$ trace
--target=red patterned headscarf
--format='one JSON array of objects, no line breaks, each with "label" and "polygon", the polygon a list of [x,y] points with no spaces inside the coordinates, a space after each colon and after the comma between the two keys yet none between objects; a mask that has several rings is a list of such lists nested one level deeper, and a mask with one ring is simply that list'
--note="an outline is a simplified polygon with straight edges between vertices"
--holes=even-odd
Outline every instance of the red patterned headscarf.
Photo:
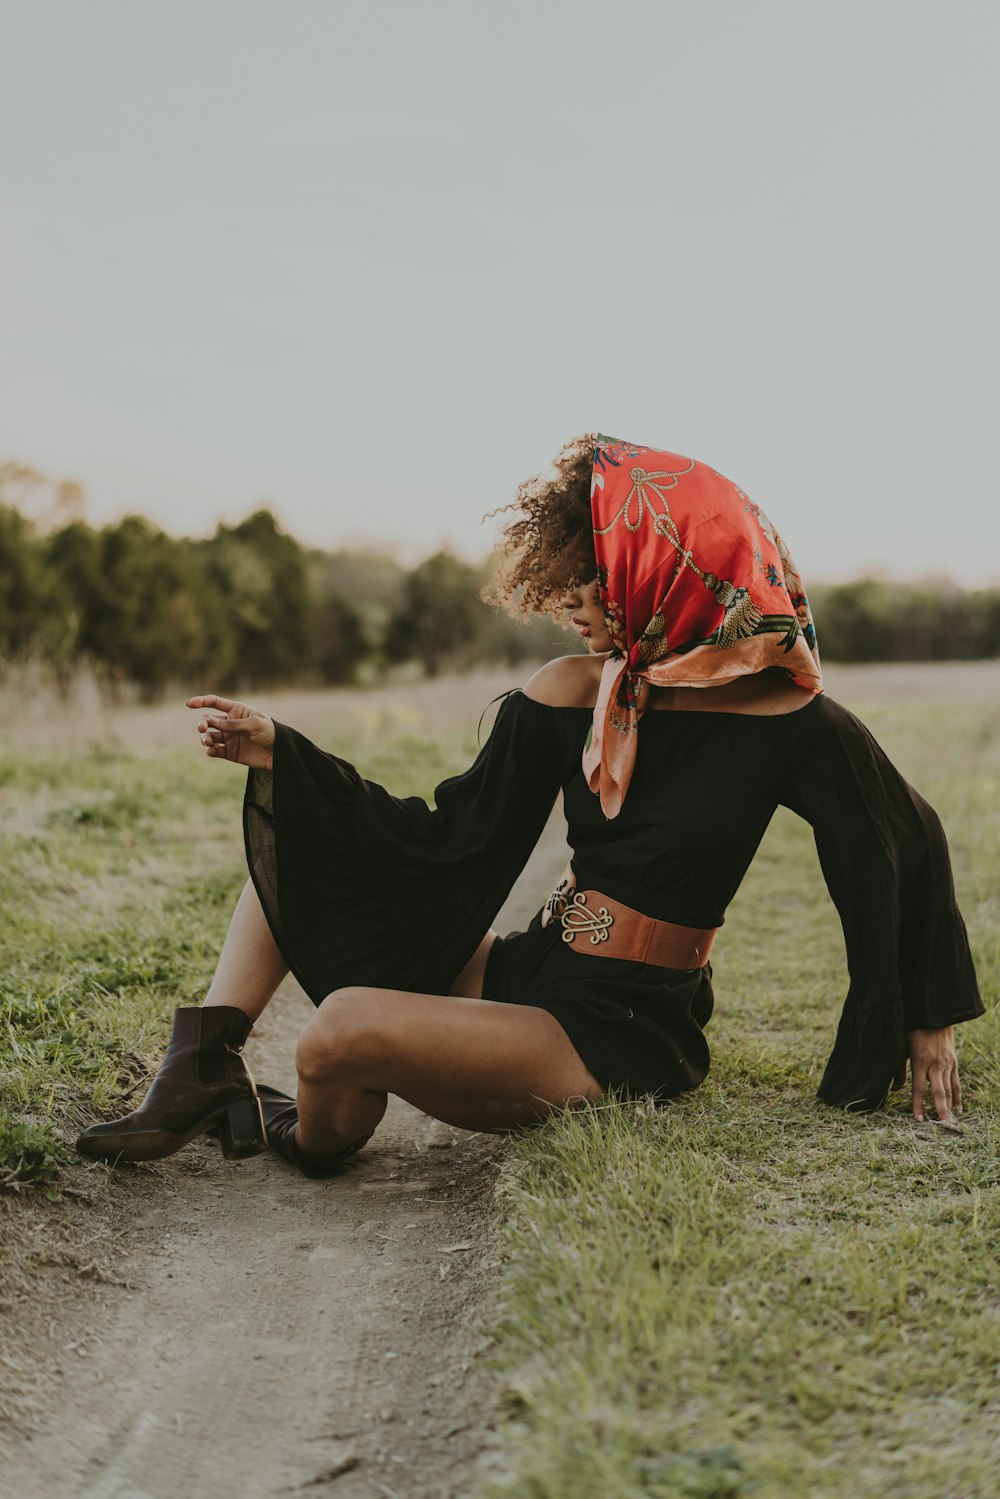
[{"label": "red patterned headscarf", "polygon": [[603,669],[591,740],[583,756],[583,770],[608,819],[618,815],[630,781],[636,753],[638,683],[661,686],[709,687],[779,665],[798,685],[820,693],[822,682],[813,622],[802,583],[785,543],[759,507],[736,485],[707,466],[683,457],[601,436],[594,451],[592,511],[600,596],[614,648]]}]

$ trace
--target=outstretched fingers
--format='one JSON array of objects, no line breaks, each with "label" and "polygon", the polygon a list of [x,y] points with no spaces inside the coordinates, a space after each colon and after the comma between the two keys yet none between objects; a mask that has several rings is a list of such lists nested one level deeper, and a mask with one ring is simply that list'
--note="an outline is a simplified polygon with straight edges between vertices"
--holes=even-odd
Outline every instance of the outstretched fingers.
[{"label": "outstretched fingers", "polygon": [[231,711],[233,707],[237,705],[235,701],[213,694],[194,696],[185,701],[188,708],[214,708],[227,713]]}]

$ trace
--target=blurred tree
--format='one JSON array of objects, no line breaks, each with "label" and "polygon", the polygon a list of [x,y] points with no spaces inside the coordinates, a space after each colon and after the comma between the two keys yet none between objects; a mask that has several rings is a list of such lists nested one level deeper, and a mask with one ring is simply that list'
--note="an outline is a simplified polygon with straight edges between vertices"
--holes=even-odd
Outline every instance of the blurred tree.
[{"label": "blurred tree", "polygon": [[859,662],[964,659],[991,657],[1000,654],[1000,590],[962,591],[949,582],[906,584],[866,578],[851,583],[815,586],[810,592],[821,656],[831,661]]},{"label": "blurred tree", "polygon": [[406,570],[391,553],[368,547],[356,549],[341,548],[329,552],[314,550],[308,554],[309,585],[318,595],[322,593],[350,600],[368,619],[377,635],[381,634],[390,616],[397,610],[402,599]]},{"label": "blurred tree", "polygon": [[326,685],[350,684],[356,681],[361,668],[370,655],[369,639],[360,610],[338,596],[328,596],[314,602],[311,614],[310,629],[314,656],[321,680]]},{"label": "blurred tree", "polygon": [[272,513],[261,509],[235,527],[220,526],[203,552],[210,586],[230,622],[235,680],[251,685],[277,681],[300,681],[315,666],[313,644],[309,630],[310,611],[303,550],[294,539],[281,531]]},{"label": "blurred tree", "polygon": [[310,633],[315,642],[317,664],[324,681],[354,681],[379,656],[389,621],[402,601],[406,571],[391,554],[365,547],[359,550],[339,549],[330,553],[312,549],[307,558],[307,584],[311,605]]},{"label": "blurred tree", "polygon": [[4,661],[23,660],[37,648],[45,620],[47,598],[42,551],[33,526],[17,511],[5,505],[0,505],[0,657]]},{"label": "blurred tree", "polygon": [[64,691],[78,666],[87,665],[100,677],[103,669],[98,654],[100,647],[94,624],[111,604],[102,571],[101,544],[97,532],[84,522],[76,521],[49,535],[45,548],[45,561],[49,595],[52,601],[52,622],[49,649],[44,653]]},{"label": "blurred tree", "polygon": [[143,517],[130,515],[96,533],[95,544],[87,536],[88,527],[72,526],[55,535],[50,555],[65,582],[73,588],[79,609],[78,650],[88,657],[109,692],[116,693],[129,681],[137,684],[144,699],[153,699],[170,683],[187,678],[200,654],[201,630],[192,581],[184,565],[184,547]]},{"label": "blurred tree", "polygon": [[460,670],[480,658],[482,643],[491,613],[479,597],[480,580],[478,571],[448,551],[442,550],[421,562],[405,576],[401,605],[388,622],[383,643],[383,653],[388,661],[418,660],[428,676],[437,676],[444,667]]},{"label": "blurred tree", "polygon": [[895,630],[888,635],[881,628],[883,611],[879,606],[883,584],[869,578],[859,582],[809,590],[810,603],[813,610],[821,657],[833,660],[866,662],[886,658],[886,652],[894,643]]}]

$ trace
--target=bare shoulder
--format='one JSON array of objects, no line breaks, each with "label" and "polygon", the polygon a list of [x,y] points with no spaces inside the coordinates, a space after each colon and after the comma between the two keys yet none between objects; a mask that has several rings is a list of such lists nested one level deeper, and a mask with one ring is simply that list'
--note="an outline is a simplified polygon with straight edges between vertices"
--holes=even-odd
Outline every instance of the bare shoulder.
[{"label": "bare shoulder", "polygon": [[551,707],[580,707],[593,708],[596,702],[604,657],[566,656],[552,660],[537,670],[524,687],[525,696]]}]

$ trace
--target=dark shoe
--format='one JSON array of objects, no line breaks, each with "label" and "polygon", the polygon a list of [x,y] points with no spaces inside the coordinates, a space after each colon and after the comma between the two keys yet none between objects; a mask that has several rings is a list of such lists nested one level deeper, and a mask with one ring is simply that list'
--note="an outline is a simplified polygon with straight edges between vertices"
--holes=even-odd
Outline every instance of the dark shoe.
[{"label": "dark shoe", "polygon": [[265,1123],[268,1146],[285,1160],[297,1167],[310,1179],[324,1179],[339,1174],[343,1163],[356,1153],[371,1137],[370,1133],[356,1140],[342,1150],[329,1155],[316,1155],[303,1151],[294,1140],[298,1119],[295,1101],[287,1095],[265,1085],[258,1085],[258,1095]]},{"label": "dark shoe", "polygon": [[224,1156],[238,1160],[264,1152],[266,1144],[260,1107],[252,1077],[240,1053],[253,1025],[243,1011],[230,1006],[180,1007],[175,1011],[171,1040],[162,1064],[139,1108],[120,1120],[88,1126],[78,1138],[76,1148],[81,1154],[98,1159],[140,1161],[168,1156],[199,1135],[211,1130],[219,1136]]}]

